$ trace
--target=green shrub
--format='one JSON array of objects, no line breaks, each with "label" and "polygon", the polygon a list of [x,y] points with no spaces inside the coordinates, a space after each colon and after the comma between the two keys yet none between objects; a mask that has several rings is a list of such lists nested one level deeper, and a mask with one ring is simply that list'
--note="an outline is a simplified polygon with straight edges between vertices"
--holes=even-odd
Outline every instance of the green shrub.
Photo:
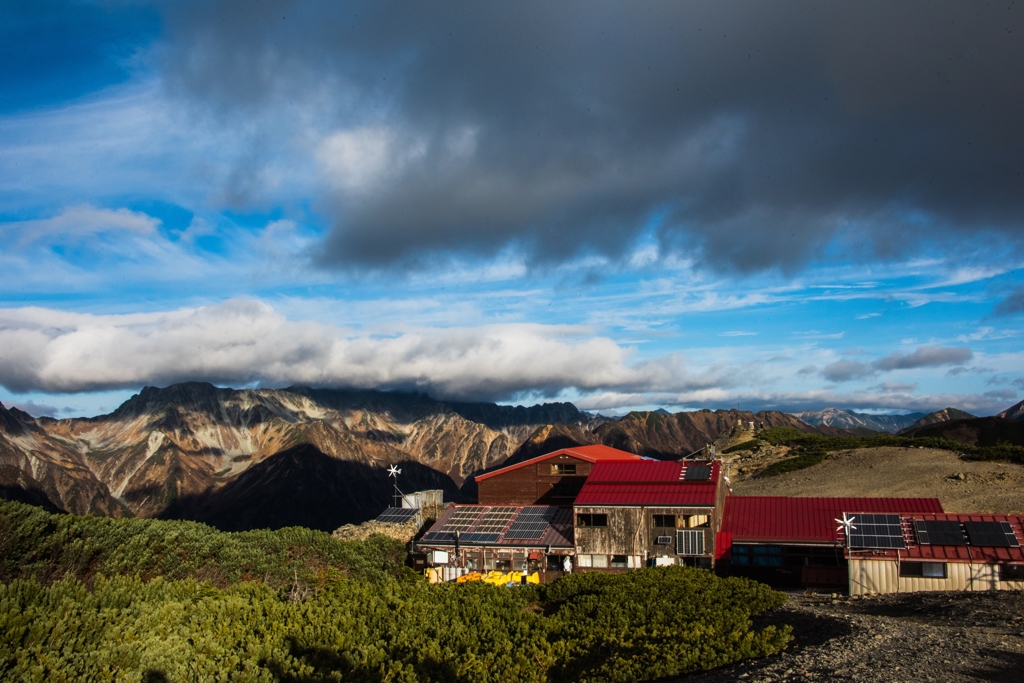
[{"label": "green shrub", "polygon": [[676,567],[639,570],[622,575],[576,574],[546,586],[510,589],[481,583],[428,585],[424,582],[343,581],[300,603],[261,583],[243,582],[224,591],[192,580],[145,582],[136,577],[95,578],[91,589],[76,579],[62,579],[46,587],[33,580],[0,585],[0,679],[7,681],[150,680],[185,681],[381,681],[429,682],[639,681],[701,670],[780,651],[790,638],[788,629],[751,630],[750,616],[784,603],[785,596],[746,579],[721,579],[703,570]]},{"label": "green shrub", "polygon": [[228,533],[195,522],[95,517],[52,514],[37,507],[0,500],[0,582],[29,577],[45,584],[70,575],[89,582],[93,575],[134,575],[146,579],[161,577],[169,579],[193,578],[223,587],[245,580],[258,580],[275,587],[290,586],[297,581],[317,590],[345,576],[379,579],[403,573],[405,550],[401,542],[378,535],[365,541],[341,542],[323,532],[297,527],[283,529]]}]

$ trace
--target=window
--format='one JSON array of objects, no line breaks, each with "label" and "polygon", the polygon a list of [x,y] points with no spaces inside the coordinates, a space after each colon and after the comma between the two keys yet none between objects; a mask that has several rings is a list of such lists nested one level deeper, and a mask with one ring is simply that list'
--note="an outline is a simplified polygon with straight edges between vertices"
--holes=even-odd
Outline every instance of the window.
[{"label": "window", "polygon": [[511,559],[497,559],[495,562],[495,570],[502,571],[510,571],[512,568],[512,563]]},{"label": "window", "polygon": [[613,568],[628,568],[628,561],[627,556],[623,555],[612,555],[610,566]]},{"label": "window", "polygon": [[653,526],[657,528],[676,528],[676,522],[677,518],[676,515],[663,515],[655,514],[653,517]]},{"label": "window", "polygon": [[551,465],[551,474],[559,476],[572,475],[577,475],[577,464],[557,463]]},{"label": "window", "polygon": [[732,565],[745,565],[779,567],[784,566],[784,547],[777,546],[737,545],[732,545]]},{"label": "window", "polygon": [[685,522],[684,526],[687,528],[693,528],[706,527],[710,525],[710,519],[709,515],[689,515],[684,518]]},{"label": "window", "polygon": [[608,568],[608,556],[604,555],[591,555],[592,565],[593,568]]},{"label": "window", "polygon": [[592,555],[577,555],[576,560],[578,567],[583,568],[588,568],[592,567]]},{"label": "window", "polygon": [[576,521],[576,527],[607,527],[607,514],[598,514],[583,513],[577,514]]},{"label": "window", "polygon": [[907,577],[940,578],[947,578],[947,568],[946,563],[930,562],[903,562],[900,566],[900,576]]},{"label": "window", "polygon": [[999,564],[999,577],[1001,581],[1024,581],[1024,565],[1004,564]]}]

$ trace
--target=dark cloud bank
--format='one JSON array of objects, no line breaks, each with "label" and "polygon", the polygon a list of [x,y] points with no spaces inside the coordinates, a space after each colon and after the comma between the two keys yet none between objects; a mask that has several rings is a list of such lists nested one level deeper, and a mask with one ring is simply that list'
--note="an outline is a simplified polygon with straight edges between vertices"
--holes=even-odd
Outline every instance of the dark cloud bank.
[{"label": "dark cloud bank", "polygon": [[[173,92],[199,101],[229,125],[240,120],[282,122],[273,109],[304,101],[329,118],[328,127],[385,131],[387,173],[366,186],[327,193],[320,206],[335,219],[321,258],[327,263],[386,267],[453,250],[487,255],[513,244],[536,259],[557,261],[587,251],[619,256],[641,232],[653,226],[663,247],[703,255],[718,267],[745,270],[796,266],[831,249],[862,256],[903,254],[921,239],[957,244],[993,230],[1016,249],[1024,216],[1024,13],[1022,4],[943,2],[740,2],[307,3],[234,1],[169,5],[166,73]],[[285,126],[258,135],[299,135]]]}]

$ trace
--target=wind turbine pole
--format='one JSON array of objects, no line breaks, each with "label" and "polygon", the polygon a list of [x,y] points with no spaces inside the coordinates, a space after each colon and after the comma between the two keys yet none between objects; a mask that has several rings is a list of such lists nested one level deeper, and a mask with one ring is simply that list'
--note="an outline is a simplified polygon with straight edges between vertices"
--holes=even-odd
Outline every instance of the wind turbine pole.
[{"label": "wind turbine pole", "polygon": [[400,490],[397,486],[397,477],[402,471],[395,465],[390,465],[388,472],[389,477],[394,477],[394,482],[393,484],[395,493],[394,494],[395,503],[394,507],[402,507],[402,501],[401,503],[402,494]]}]

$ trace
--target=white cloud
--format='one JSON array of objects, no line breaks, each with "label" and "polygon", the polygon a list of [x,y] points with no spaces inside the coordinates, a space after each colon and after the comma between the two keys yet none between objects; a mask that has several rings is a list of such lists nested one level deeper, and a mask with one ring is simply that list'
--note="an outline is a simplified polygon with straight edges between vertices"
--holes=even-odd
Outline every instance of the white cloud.
[{"label": "white cloud", "polygon": [[56,236],[65,240],[105,233],[122,231],[142,235],[151,235],[155,232],[161,221],[146,214],[123,208],[114,210],[97,208],[87,204],[72,207],[51,218],[0,224],[0,232],[16,237],[16,242],[22,246],[35,241]]},{"label": "white cloud", "polygon": [[98,316],[38,308],[0,309],[0,382],[12,391],[78,392],[195,380],[238,385],[254,383],[269,385],[303,384],[389,388],[419,388],[446,397],[502,399],[530,391],[551,396],[570,387],[585,391],[612,389],[640,391],[711,387],[727,381],[717,374],[688,377],[678,356],[634,362],[632,350],[603,337],[581,338],[586,330],[565,325],[511,324],[409,331],[392,336],[354,335],[331,325],[290,321],[259,300],[231,300],[219,305],[166,312]]}]

